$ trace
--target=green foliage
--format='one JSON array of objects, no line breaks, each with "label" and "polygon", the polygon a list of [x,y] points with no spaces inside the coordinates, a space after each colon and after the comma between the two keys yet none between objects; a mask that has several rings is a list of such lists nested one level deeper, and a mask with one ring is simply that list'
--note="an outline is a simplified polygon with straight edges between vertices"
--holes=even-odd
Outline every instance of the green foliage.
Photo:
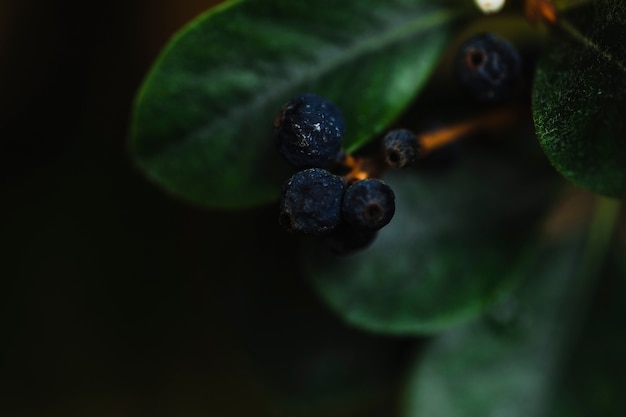
[{"label": "green foliage", "polygon": [[[576,338],[576,325],[585,314],[594,280],[603,275],[624,277],[624,267],[604,263],[617,221],[617,203],[601,200],[599,213],[586,234],[577,226],[590,218],[582,208],[553,207],[553,196],[572,193],[549,166],[549,161],[567,180],[597,193],[620,198],[626,196],[626,61],[626,4],[619,0],[559,2],[568,7],[544,33],[518,20],[510,28],[521,45],[529,76],[512,100],[533,115],[524,122],[535,132],[516,126],[469,137],[458,158],[450,167],[405,169],[382,174],[397,196],[395,217],[369,249],[343,258],[329,254],[318,239],[298,246],[299,237],[273,232],[253,236],[248,223],[232,231],[251,253],[262,246],[269,271],[304,276],[329,311],[310,313],[295,301],[279,303],[248,300],[236,313],[246,312],[259,321],[242,327],[242,338],[268,376],[269,396],[288,397],[299,412],[352,415],[354,403],[386,392],[380,381],[399,383],[402,375],[392,357],[398,352],[398,339],[384,336],[405,336],[411,343],[438,334],[417,358],[405,388],[405,416],[543,415],[567,413],[575,399],[554,387],[564,375],[574,374],[600,381],[597,390],[611,399],[606,404],[594,397],[584,410],[603,409],[610,416],[622,378],[601,378],[590,365],[577,372],[567,368],[566,352],[577,340],[580,351],[597,350]],[[411,127],[472,116],[483,111],[460,94],[450,75],[453,50],[463,39],[455,36],[489,28],[489,18],[478,21],[470,0],[317,1],[245,0],[227,2],[197,18],[173,38],[147,77],[137,97],[130,144],[135,163],[152,180],[179,198],[211,208],[249,208],[273,202],[292,170],[279,156],[272,138],[272,123],[282,105],[295,95],[312,91],[334,101],[346,118],[345,151],[365,155],[375,154],[381,134],[400,120]],[[552,222],[571,222],[577,227],[559,227],[546,246],[546,213]],[[612,341],[609,327],[590,334],[604,345]],[[266,241],[277,240],[276,250]],[[378,154],[366,161],[376,164]]]},{"label": "green foliage", "polygon": [[436,339],[416,361],[405,394],[405,416],[460,417],[478,417],[501,414],[513,417],[532,417],[545,415],[549,404],[549,397],[556,383],[561,358],[565,351],[567,338],[570,334],[576,318],[572,311],[571,300],[579,297],[582,289],[587,289],[580,281],[579,262],[581,251],[580,238],[572,242],[543,252],[530,270],[532,279],[517,293],[499,305],[480,321],[449,332]]},{"label": "green foliage", "polygon": [[465,148],[461,160],[447,171],[429,174],[415,170],[392,172],[384,179],[396,192],[396,213],[391,223],[380,231],[377,239],[369,249],[343,259],[330,255],[324,248],[314,247],[306,255],[304,270],[311,275],[314,285],[329,305],[351,324],[378,332],[408,334],[436,332],[474,317],[490,306],[495,299],[510,289],[524,271],[526,253],[536,232],[533,228],[554,189],[554,182],[539,151],[528,135],[511,136],[505,145],[501,142],[489,142],[489,147]]},{"label": "green foliage", "polygon": [[626,386],[626,363],[623,359],[623,354],[626,350],[626,335],[620,331],[626,324],[626,279],[626,267],[622,253],[615,251],[613,260],[608,263],[610,267],[601,284],[593,306],[567,356],[568,367],[557,383],[554,406],[554,416],[580,417],[594,415],[601,415],[605,417],[622,416],[625,405],[622,388]]},{"label": "green foliage", "polygon": [[[600,274],[607,246],[611,242],[612,226],[619,205],[605,199],[599,202],[591,233],[585,237],[580,231],[573,231],[574,237],[537,247],[533,261],[528,271],[530,279],[510,297],[490,311],[482,320],[451,331],[435,339],[415,362],[404,396],[404,416],[463,417],[498,415],[529,417],[551,415],[556,404],[563,376],[568,372],[578,373],[578,360],[571,360],[572,368],[565,367],[570,345],[580,337],[581,318],[595,290],[596,282],[588,278]],[[607,307],[616,309],[624,295],[619,293]],[[597,358],[582,358],[582,363],[593,363]],[[586,327],[594,335],[596,321]],[[598,413],[598,409],[587,408],[587,415]],[[590,374],[594,382],[598,381],[597,375]],[[614,398],[611,407],[619,404]],[[585,338],[580,338],[583,345],[587,344]]]},{"label": "green foliage", "polygon": [[196,203],[216,207],[238,207],[262,204],[276,199],[289,169],[276,153],[272,138],[272,122],[283,104],[295,95],[314,92],[330,99],[344,112],[347,129],[344,147],[352,151],[384,129],[408,104],[428,78],[453,32],[453,24],[459,17],[459,8],[452,8],[449,1],[406,0],[384,1],[365,0],[303,2],[302,1],[231,1],[201,16],[175,36],[149,74],[138,96],[134,115],[131,148],[137,162],[150,178],[174,194]]},{"label": "green foliage", "polygon": [[626,2],[601,0],[566,15],[572,23],[564,22],[551,38],[543,58],[538,65],[533,91],[533,107],[537,133],[548,157],[561,174],[576,184],[599,193],[620,198],[626,196],[626,119],[623,114],[626,107],[626,50],[622,47],[626,41]]}]

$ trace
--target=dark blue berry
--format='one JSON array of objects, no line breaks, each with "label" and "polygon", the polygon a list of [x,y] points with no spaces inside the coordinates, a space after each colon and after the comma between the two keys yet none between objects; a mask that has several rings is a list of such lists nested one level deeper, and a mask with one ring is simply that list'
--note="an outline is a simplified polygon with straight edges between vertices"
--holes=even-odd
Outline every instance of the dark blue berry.
[{"label": "dark blue berry", "polygon": [[404,129],[397,129],[389,132],[383,139],[383,146],[385,155],[385,159],[388,165],[392,167],[399,168],[410,165],[416,162],[419,154],[419,145],[416,137],[411,131]]},{"label": "dark blue berry", "polygon": [[489,33],[482,33],[472,37],[461,46],[458,52],[455,63],[457,75],[461,84],[478,102],[497,102],[505,100],[510,97],[521,75],[521,60],[517,51],[508,41]]},{"label": "dark blue berry", "polygon": [[340,150],[342,138],[344,131],[344,120],[338,108],[328,100],[315,94],[307,94],[293,98],[282,109],[275,121],[275,135],[279,151],[287,161],[297,168],[324,167],[334,162],[336,157]]},{"label": "dark blue berry", "polygon": [[388,224],[392,218],[395,211],[395,196],[391,188],[379,179],[366,179],[355,183],[348,188],[345,193],[342,211],[344,219],[350,226],[359,230],[377,230]]},{"label": "dark blue berry", "polygon": [[326,247],[332,254],[346,256],[361,250],[365,249],[373,243],[377,235],[378,231],[360,230],[350,227],[346,223],[342,223],[327,236],[323,239]]},{"label": "dark blue berry", "polygon": [[341,222],[341,211],[345,185],[341,178],[321,168],[311,168],[295,173],[284,185],[281,196],[279,223],[288,231],[314,235],[319,235],[331,231]]}]

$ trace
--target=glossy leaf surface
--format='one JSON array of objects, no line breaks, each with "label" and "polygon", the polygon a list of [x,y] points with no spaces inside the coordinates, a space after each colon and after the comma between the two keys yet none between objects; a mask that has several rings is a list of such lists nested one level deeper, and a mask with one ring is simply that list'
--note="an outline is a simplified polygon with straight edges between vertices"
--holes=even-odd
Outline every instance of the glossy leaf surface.
[{"label": "glossy leaf surface", "polygon": [[426,172],[406,170],[391,173],[384,178],[396,194],[396,213],[390,224],[383,228],[370,248],[348,257],[335,257],[322,247],[314,247],[306,254],[304,269],[310,274],[315,286],[330,307],[351,324],[373,331],[398,334],[432,333],[472,318],[488,307],[499,294],[511,288],[524,264],[524,256],[533,227],[552,189],[547,165],[538,148],[528,148],[529,136],[517,140],[513,137],[465,147],[457,164],[444,172]]},{"label": "glossy leaf surface", "polygon": [[538,64],[533,91],[533,108],[537,134],[546,153],[552,163],[562,175],[577,185],[608,196],[626,197],[626,118],[623,113],[626,108],[626,50],[623,46],[626,42],[626,3],[620,0],[599,0],[581,8],[574,8],[562,21],[554,33],[543,58]]},{"label": "glossy leaf surface", "polygon": [[[454,1],[398,0],[381,2],[372,0],[320,1],[249,1],[230,1],[202,15],[173,38],[146,79],[137,98],[131,140],[132,152],[142,170],[153,180],[174,194],[196,203],[219,207],[247,206],[265,203],[275,199],[290,170],[277,154],[272,137],[272,123],[283,104],[295,95],[313,92],[331,99],[343,111],[346,121],[345,148],[353,151],[381,130],[401,112],[427,79],[449,39],[452,24],[460,15],[459,7],[453,8]],[[464,7],[471,7],[471,3],[456,1]]]}]

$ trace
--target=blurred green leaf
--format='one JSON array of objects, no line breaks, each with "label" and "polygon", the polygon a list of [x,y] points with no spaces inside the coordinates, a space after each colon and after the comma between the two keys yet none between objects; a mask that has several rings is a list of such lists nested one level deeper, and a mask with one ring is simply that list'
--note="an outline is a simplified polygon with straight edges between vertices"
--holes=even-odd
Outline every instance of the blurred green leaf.
[{"label": "blurred green leaf", "polygon": [[[614,203],[607,200],[600,203],[586,242],[575,231],[574,238],[537,248],[536,260],[527,272],[528,279],[515,294],[497,305],[483,320],[448,332],[433,341],[415,363],[404,397],[405,409],[404,416],[454,417],[515,416],[526,417],[545,416],[551,407],[555,388],[563,368],[564,360],[595,288],[595,281],[601,272],[617,211]],[[603,415],[591,410],[590,415]]]},{"label": "blurred green leaf", "polygon": [[377,239],[369,249],[348,257],[333,257],[322,247],[312,246],[304,258],[304,270],[309,273],[316,288],[332,309],[353,325],[374,331],[401,334],[436,332],[474,317],[487,307],[502,293],[510,289],[525,266],[524,257],[533,234],[533,228],[553,190],[552,173],[538,146],[531,146],[530,135],[490,141],[466,147],[457,164],[446,172],[437,174],[416,170],[389,173],[384,179],[396,193],[396,213],[390,224],[380,231]]},{"label": "blurred green leaf", "polygon": [[626,399],[623,394],[626,387],[626,362],[623,357],[626,350],[626,334],[623,330],[626,326],[626,266],[622,247],[622,253],[615,253],[615,259],[608,266],[590,315],[584,322],[584,326],[575,345],[568,356],[568,366],[557,387],[557,393],[553,416],[584,417],[594,415],[606,417],[622,417],[626,406]]},{"label": "blurred green leaf", "polygon": [[138,165],[154,181],[176,195],[200,204],[223,207],[247,206],[265,203],[277,198],[281,185],[288,176],[289,168],[278,156],[273,144],[272,123],[283,104],[295,95],[313,91],[334,101],[346,116],[345,148],[355,150],[396,118],[427,80],[447,43],[454,23],[462,13],[459,7],[472,7],[467,1],[398,0],[381,2],[373,0],[317,1],[229,1],[202,15],[174,37],[150,72],[137,97],[132,129],[131,148]]},{"label": "blurred green leaf", "polygon": [[548,404],[549,385],[555,381],[555,367],[564,348],[563,343],[564,331],[562,309],[569,299],[568,287],[573,284],[580,250],[574,245],[545,253],[539,267],[531,271],[533,285],[517,298],[513,298],[495,310],[496,321],[511,322],[503,328],[488,322],[478,322],[442,335],[432,343],[416,363],[405,394],[405,416],[481,417],[498,415],[531,417],[543,415]]},{"label": "blurred green leaf", "polygon": [[538,64],[533,90],[533,108],[536,127],[540,141],[549,159],[562,175],[577,185],[605,195],[620,197],[626,196],[626,122],[624,115],[626,107],[626,50],[623,46],[626,42],[626,3],[621,0],[599,0],[581,8],[573,9],[554,32],[545,54]]}]

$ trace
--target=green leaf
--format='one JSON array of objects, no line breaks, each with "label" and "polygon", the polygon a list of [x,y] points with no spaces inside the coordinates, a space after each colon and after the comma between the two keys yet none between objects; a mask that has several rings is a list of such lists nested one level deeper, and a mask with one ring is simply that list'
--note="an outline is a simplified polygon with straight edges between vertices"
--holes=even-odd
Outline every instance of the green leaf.
[{"label": "green leaf", "polygon": [[557,378],[557,366],[564,349],[565,321],[572,318],[566,307],[572,295],[568,288],[575,284],[577,261],[580,254],[580,246],[575,243],[545,252],[535,268],[530,273],[531,283],[519,294],[496,308],[489,320],[483,320],[443,334],[432,342],[415,363],[404,397],[404,417],[428,416],[433,417],[478,417],[504,415],[514,417],[534,417],[543,416],[549,404],[550,388]]},{"label": "green leaf", "polygon": [[150,72],[137,97],[131,136],[131,150],[139,166],[153,180],[174,194],[196,203],[219,207],[247,206],[265,203],[277,198],[281,186],[288,176],[289,168],[278,156],[273,144],[272,123],[283,104],[298,93],[314,92],[333,100],[343,112],[346,120],[346,136],[344,146],[351,152],[383,129],[402,111],[426,81],[447,44],[454,23],[460,15],[460,9],[451,7],[454,1],[405,0],[383,1],[370,0],[320,1],[230,1],[202,15],[174,37]]},{"label": "green leaf", "polygon": [[[458,417],[476,417],[504,415],[514,417],[544,417],[552,407],[555,390],[562,374],[564,361],[584,317],[598,277],[603,270],[619,207],[613,200],[599,199],[593,221],[585,240],[580,230],[572,230],[572,237],[537,247],[535,259],[524,283],[512,296],[495,306],[483,320],[449,331],[433,341],[415,362],[404,396],[404,417],[432,416]],[[593,410],[589,415],[600,415]]]},{"label": "green leaf", "polygon": [[396,213],[390,224],[381,230],[374,244],[368,249],[349,257],[334,257],[321,247],[313,246],[304,256],[304,269],[310,275],[315,287],[331,308],[351,324],[373,331],[397,334],[432,333],[467,320],[479,314],[501,294],[512,287],[524,265],[524,255],[536,221],[553,189],[549,168],[538,147],[529,149],[531,136],[505,138],[464,149],[459,162],[447,172],[436,174],[409,170],[390,174],[384,178],[396,193]]},{"label": "green leaf", "polygon": [[626,50],[623,46],[626,42],[626,3],[621,0],[602,0],[591,2],[587,7],[575,9],[562,20],[537,68],[533,90],[533,110],[538,137],[550,161],[564,177],[578,185],[598,193],[621,198],[626,196],[626,118],[623,113],[626,108]]},{"label": "green leaf", "polygon": [[626,266],[622,252],[616,254],[616,258],[605,273],[591,313],[585,322],[576,344],[571,350],[567,361],[568,366],[557,387],[557,392],[553,415],[567,417],[582,417],[594,415],[606,417],[622,417],[626,406],[626,399],[623,394],[626,386],[626,362],[623,357],[626,350],[626,333],[620,330],[626,327]]}]

